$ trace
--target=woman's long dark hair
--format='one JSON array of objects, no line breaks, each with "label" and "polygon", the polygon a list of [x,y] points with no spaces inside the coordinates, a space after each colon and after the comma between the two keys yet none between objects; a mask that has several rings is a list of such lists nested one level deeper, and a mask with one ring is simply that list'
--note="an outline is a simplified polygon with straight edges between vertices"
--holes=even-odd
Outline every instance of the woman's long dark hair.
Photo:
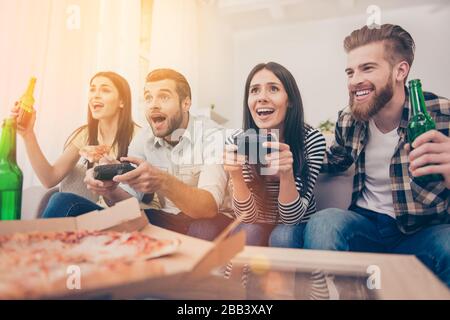
[{"label": "woman's long dark hair", "polygon": [[[119,108],[119,113],[117,131],[113,142],[113,146],[117,144],[117,148],[118,152],[117,157],[118,161],[122,157],[127,156],[128,152],[128,147],[133,137],[135,123],[132,119],[132,103],[130,86],[125,78],[114,72],[108,71],[104,72],[100,72],[96,74],[90,79],[90,85],[94,79],[98,77],[106,77],[112,82],[118,91],[120,100],[123,104],[123,108]],[[90,108],[88,106],[88,123],[74,131],[66,142],[65,149],[80,132],[86,128],[88,129],[88,145],[98,145],[98,127],[99,121],[93,118]]]},{"label": "woman's long dark hair", "polygon": [[[307,189],[309,173],[309,168],[307,162],[305,148],[305,128],[310,126],[304,122],[304,113],[302,101],[299,89],[293,76],[286,68],[279,64],[274,62],[257,64],[249,74],[246,81],[245,87],[243,119],[243,126],[244,130],[253,129],[257,131],[259,130],[253,119],[248,106],[249,91],[251,82],[256,73],[264,69],[271,71],[281,82],[283,85],[288,97],[288,105],[286,115],[284,121],[284,143],[288,144],[293,155],[294,162],[293,165],[294,176],[301,176],[303,194]],[[262,182],[257,173],[258,170],[251,170],[259,183]]]}]

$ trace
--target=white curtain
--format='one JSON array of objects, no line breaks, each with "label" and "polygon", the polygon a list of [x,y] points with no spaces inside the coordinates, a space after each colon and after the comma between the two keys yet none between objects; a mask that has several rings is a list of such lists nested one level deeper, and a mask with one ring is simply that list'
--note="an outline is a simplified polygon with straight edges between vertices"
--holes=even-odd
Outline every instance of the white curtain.
[{"label": "white curtain", "polygon": [[196,109],[198,98],[199,58],[199,32],[198,1],[194,0],[154,0],[153,7],[151,44],[149,56],[149,61],[150,69],[161,68],[172,68],[182,73],[187,79],[190,84],[192,90],[193,104],[193,108]]},{"label": "white curtain", "polygon": [[[139,80],[140,0],[0,0],[0,48],[1,52],[0,67],[0,119],[6,117],[12,105],[21,95],[25,89],[29,79],[33,74],[38,79],[35,92],[37,115],[35,130],[42,149],[50,162],[54,162],[61,153],[66,139],[73,130],[86,123],[87,107],[87,95],[89,80],[97,71],[110,70],[122,74],[129,82],[132,88],[135,113],[139,115],[138,98],[142,90]],[[33,171],[26,156],[22,141],[18,137],[18,162],[24,174],[24,188],[40,184]]]}]

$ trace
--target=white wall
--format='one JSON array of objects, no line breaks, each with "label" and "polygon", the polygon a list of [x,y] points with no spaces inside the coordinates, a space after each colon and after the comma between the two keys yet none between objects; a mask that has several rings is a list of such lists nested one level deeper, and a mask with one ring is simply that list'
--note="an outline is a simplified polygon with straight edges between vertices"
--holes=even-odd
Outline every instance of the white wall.
[{"label": "white wall", "polygon": [[[351,31],[365,25],[367,17],[366,13],[362,11],[361,15],[341,17],[324,20],[318,20],[293,24],[242,31],[233,33],[218,34],[209,37],[218,41],[208,41],[210,48],[205,57],[210,53],[210,59],[202,59],[200,65],[200,79],[209,79],[201,83],[199,100],[206,103],[215,99],[218,112],[230,119],[226,127],[240,127],[242,120],[242,102],[245,79],[253,66],[260,62],[275,61],[287,67],[296,78],[303,98],[306,121],[315,126],[327,119],[336,120],[337,111],[346,106],[348,100],[345,72],[346,56],[342,47],[343,40]],[[415,60],[410,77],[422,79],[425,89],[450,98],[450,88],[447,77],[450,72],[450,22],[450,10],[448,6],[437,12],[433,11],[435,6],[423,6],[392,10],[382,10],[382,23],[399,24],[412,34],[417,46]],[[218,19],[218,23],[223,30],[224,21]],[[210,47],[212,46],[223,48],[218,50]],[[234,51],[230,58],[230,47]],[[202,51],[207,50],[204,43]]]},{"label": "white wall", "polygon": [[[140,0],[18,0],[14,1],[0,0],[0,48],[2,55],[0,62],[0,119],[6,117],[14,103],[25,90],[31,75],[37,76],[35,95],[37,115],[35,130],[41,148],[50,163],[54,163],[62,153],[63,146],[70,133],[87,122],[87,96],[90,78],[98,71],[113,70],[123,75],[131,85],[134,102],[143,91],[138,87],[139,79],[139,50]],[[24,188],[40,184],[30,164],[22,139],[18,138],[17,156],[19,165],[24,174]],[[69,9],[73,4],[80,8],[79,27],[69,29],[68,22],[72,20],[72,13]]]},{"label": "white wall", "polygon": [[199,35],[199,29],[197,16],[199,12],[196,1],[184,0],[154,0],[153,6],[151,44],[149,59],[150,71],[159,68],[169,68],[177,70],[185,76],[190,84],[192,93],[192,101],[194,109],[198,104],[198,85],[199,55],[198,51],[199,45],[198,39]]},{"label": "white wall", "polygon": [[234,62],[233,47],[233,35],[232,31],[217,13],[213,6],[202,6],[201,14],[199,15],[201,28],[199,34],[199,75],[198,108],[209,108],[213,103],[222,115],[229,119],[235,116],[231,115],[234,92],[232,90],[234,76],[233,69]]}]

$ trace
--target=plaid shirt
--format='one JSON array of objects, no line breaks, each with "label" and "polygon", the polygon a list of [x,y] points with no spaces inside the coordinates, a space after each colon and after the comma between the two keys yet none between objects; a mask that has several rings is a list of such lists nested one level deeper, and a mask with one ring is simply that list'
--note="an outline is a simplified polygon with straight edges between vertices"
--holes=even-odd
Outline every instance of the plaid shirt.
[{"label": "plaid shirt", "polygon": [[[406,138],[407,128],[410,111],[408,91],[405,87],[406,98],[398,132],[400,138],[389,166],[393,201],[397,223],[401,231],[406,234],[412,234],[427,225],[445,223],[450,223],[450,213],[449,202],[450,192],[442,182],[421,183],[413,179],[409,171],[409,164],[408,155],[403,148],[407,142]],[[353,182],[352,205],[356,203],[364,188],[365,174],[365,147],[368,141],[368,123],[355,120],[351,113],[350,108],[348,107],[339,112],[335,133],[335,140],[330,148],[326,153],[322,171],[334,173],[346,170],[355,162],[355,174]],[[450,100],[424,91],[425,102],[428,112],[436,123],[436,129],[445,135],[449,137],[450,125]]]}]

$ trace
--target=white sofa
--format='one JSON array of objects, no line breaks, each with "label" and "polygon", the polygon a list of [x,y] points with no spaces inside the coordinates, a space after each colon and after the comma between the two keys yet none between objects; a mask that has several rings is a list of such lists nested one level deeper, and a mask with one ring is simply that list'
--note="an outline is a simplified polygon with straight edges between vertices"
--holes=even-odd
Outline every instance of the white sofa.
[{"label": "white sofa", "polygon": [[317,181],[314,193],[316,198],[318,211],[324,209],[333,207],[336,208],[347,209],[350,205],[353,186],[354,167],[353,166],[345,172],[337,174],[320,174]]},{"label": "white sofa", "polygon": [[59,187],[55,187],[50,189],[47,189],[41,186],[33,186],[24,190],[22,196],[22,206],[21,210],[22,214],[22,220],[27,220],[39,218],[47,205],[49,199],[51,195],[59,191]]}]

